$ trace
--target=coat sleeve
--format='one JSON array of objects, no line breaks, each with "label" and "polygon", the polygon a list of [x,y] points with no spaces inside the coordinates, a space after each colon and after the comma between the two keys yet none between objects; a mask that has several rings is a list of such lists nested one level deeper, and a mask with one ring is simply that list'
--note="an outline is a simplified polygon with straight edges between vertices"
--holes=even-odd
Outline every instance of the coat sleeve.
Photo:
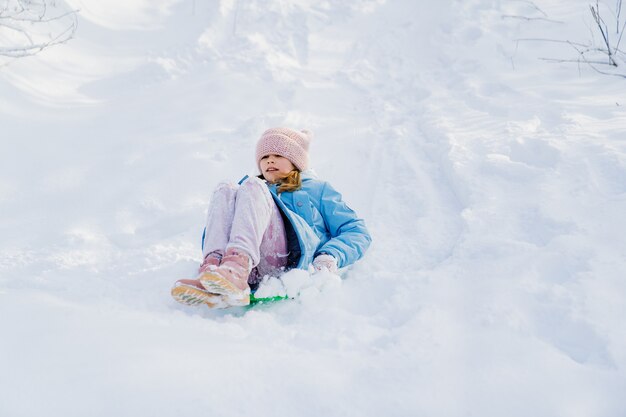
[{"label": "coat sleeve", "polygon": [[331,237],[331,238],[316,251],[316,255],[322,252],[328,253],[336,258],[340,268],[350,265],[360,259],[368,248],[371,242],[371,237],[366,227],[363,219],[358,218],[356,213],[342,200],[342,196],[330,184],[325,183],[321,193],[320,202],[321,213]]}]

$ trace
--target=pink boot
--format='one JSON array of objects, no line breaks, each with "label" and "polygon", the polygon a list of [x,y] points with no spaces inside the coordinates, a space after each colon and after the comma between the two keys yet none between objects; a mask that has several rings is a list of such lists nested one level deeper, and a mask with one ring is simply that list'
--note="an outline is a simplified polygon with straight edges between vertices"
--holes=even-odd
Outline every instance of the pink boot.
[{"label": "pink boot", "polygon": [[221,253],[217,251],[214,251],[208,254],[207,254],[205,258],[199,268],[198,273],[199,275],[207,271],[215,269],[219,266],[223,257]]},{"label": "pink boot", "polygon": [[248,284],[248,277],[251,271],[251,261],[248,255],[241,251],[234,249],[228,249],[225,254],[220,265],[216,268],[212,268],[200,274],[198,278],[202,286],[210,293],[224,295],[227,301],[232,305],[245,305],[249,304],[250,288]]},{"label": "pink boot", "polygon": [[[200,266],[198,272],[198,276],[208,271],[215,270],[219,265],[223,256],[218,252],[215,251],[208,254],[207,255]],[[178,285],[192,286],[204,290],[199,280],[197,279],[183,279],[176,281],[175,286]]]},{"label": "pink boot", "polygon": [[[210,308],[222,308],[226,306],[223,301],[223,296],[216,294],[212,294],[205,290],[198,279],[179,279],[175,284],[171,291],[172,297],[177,301],[184,304],[193,306],[202,304],[206,304]],[[219,252],[215,251],[207,255],[200,266],[198,272],[200,274],[217,268],[221,262],[222,256]]]}]

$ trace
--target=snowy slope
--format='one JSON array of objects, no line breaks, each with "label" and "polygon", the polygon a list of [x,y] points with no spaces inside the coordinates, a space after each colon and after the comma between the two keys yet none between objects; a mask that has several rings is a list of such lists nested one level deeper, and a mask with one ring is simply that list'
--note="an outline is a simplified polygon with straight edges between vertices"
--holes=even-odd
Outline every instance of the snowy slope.
[{"label": "snowy slope", "polygon": [[[303,0],[125,1],[68,0],[58,6],[80,8],[78,32],[71,42],[0,68],[0,391],[0,416],[174,416],[202,413],[207,415],[488,416],[626,416],[626,326],[626,286],[622,279],[626,264],[626,124],[624,80],[569,63],[549,63],[539,58],[573,58],[572,50],[562,43],[515,40],[532,38],[586,41],[592,35],[587,1],[486,1],[361,0],[316,2]],[[310,155],[317,173],[335,186],[366,221],[375,239],[365,258],[348,271],[341,286],[291,302],[251,310],[215,311],[189,309],[170,300],[169,288],[177,278],[192,276],[201,258],[199,241],[211,189],[220,181],[254,173],[253,147],[261,131],[274,125],[304,126],[316,132]]]}]

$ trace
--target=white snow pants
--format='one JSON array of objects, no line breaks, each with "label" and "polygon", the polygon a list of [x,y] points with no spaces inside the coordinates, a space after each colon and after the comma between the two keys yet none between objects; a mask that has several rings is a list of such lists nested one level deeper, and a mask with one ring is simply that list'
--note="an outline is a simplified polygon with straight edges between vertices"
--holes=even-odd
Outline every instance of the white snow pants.
[{"label": "white snow pants", "polygon": [[276,275],[287,263],[287,242],[284,223],[279,209],[276,205],[264,181],[252,176],[241,185],[226,183],[219,184],[213,193],[209,206],[206,223],[206,233],[203,248],[203,257],[212,252],[217,252],[223,255],[227,249],[235,249],[245,252],[251,259],[253,268],[248,280],[251,284],[257,283],[264,275]]}]

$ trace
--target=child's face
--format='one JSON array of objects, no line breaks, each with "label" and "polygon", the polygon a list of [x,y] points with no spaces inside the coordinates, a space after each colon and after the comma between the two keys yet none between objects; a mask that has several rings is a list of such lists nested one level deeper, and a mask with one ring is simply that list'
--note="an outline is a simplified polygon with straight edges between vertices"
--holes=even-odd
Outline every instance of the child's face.
[{"label": "child's face", "polygon": [[260,167],[263,177],[269,182],[273,183],[287,176],[295,167],[289,159],[278,155],[270,154],[262,158],[260,162]]}]

